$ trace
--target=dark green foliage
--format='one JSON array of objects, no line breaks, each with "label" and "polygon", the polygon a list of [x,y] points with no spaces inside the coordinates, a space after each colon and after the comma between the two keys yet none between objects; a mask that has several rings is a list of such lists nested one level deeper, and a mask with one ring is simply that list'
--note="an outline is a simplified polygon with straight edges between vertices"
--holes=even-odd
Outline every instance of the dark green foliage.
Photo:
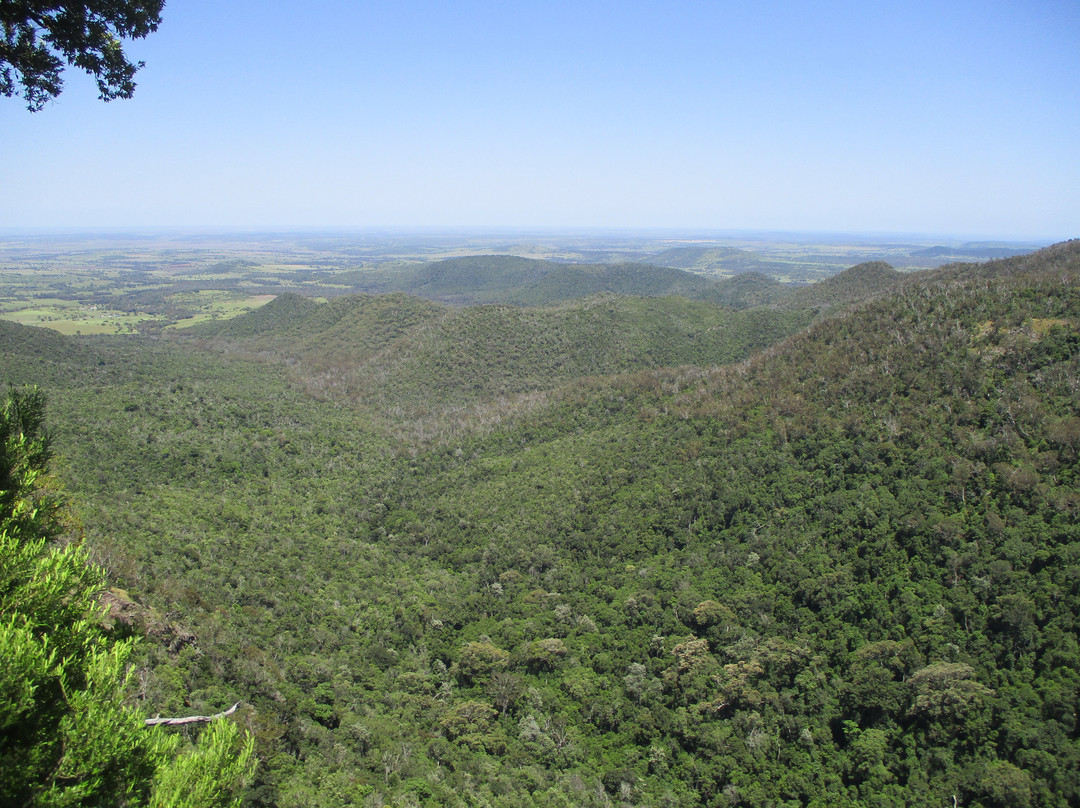
[{"label": "dark green foliage", "polygon": [[0,319],[0,346],[5,357],[22,356],[31,356],[39,359],[48,358],[65,359],[70,362],[86,353],[71,339],[49,329],[22,325]]},{"label": "dark green foliage", "polygon": [[61,92],[63,85],[62,72],[66,64],[82,69],[96,80],[102,101],[131,97],[135,89],[134,74],[143,64],[129,62],[123,51],[121,40],[145,38],[160,25],[163,0],[125,0],[121,2],[97,2],[42,4],[7,2],[0,4],[0,30],[4,31],[0,44],[0,94],[8,97],[19,96],[25,100],[30,111],[38,111]]},{"label": "dark green foliage", "polygon": [[227,320],[222,323],[213,323],[207,326],[191,328],[190,333],[199,334],[205,332],[233,337],[253,337],[261,335],[273,334],[279,336],[289,334],[294,327],[302,323],[319,305],[307,298],[294,293],[286,293],[278,296],[273,300],[244,316]]},{"label": "dark green foliage", "polygon": [[569,264],[503,255],[454,258],[410,268],[386,270],[367,270],[340,278],[360,291],[382,293],[398,291],[442,302],[461,304],[496,303],[531,306],[546,305],[602,293],[639,296],[662,296],[678,294],[691,297],[709,288],[711,283],[708,279],[676,269],[668,269],[646,264]]},{"label": "dark green foliage", "polygon": [[[315,375],[298,364],[380,354],[355,400],[370,406],[373,390],[415,413],[433,395],[489,407],[501,384],[548,384],[543,399],[507,417],[449,427],[407,443],[369,411],[314,399],[288,384],[285,367],[194,351],[190,344],[85,341],[101,364],[71,361],[65,378],[53,371],[58,445],[63,446],[70,494],[82,502],[89,546],[137,598],[172,611],[198,634],[198,647],[149,651],[144,689],[156,705],[216,700],[235,689],[255,710],[250,722],[262,763],[251,805],[1074,805],[1080,798],[1080,244],[1062,245],[1024,258],[896,278],[872,270],[892,291],[870,284],[867,301],[773,345],[780,328],[770,311],[748,310],[733,320],[716,308],[665,300],[603,299],[538,311],[496,306],[454,311],[404,297],[346,299],[334,307],[283,301],[299,311],[282,333],[236,332],[229,349],[280,361],[309,386]],[[609,374],[619,347],[604,348],[606,333],[632,334],[633,353],[656,352],[656,365],[584,379],[579,363],[562,377],[545,355],[586,356],[585,341]],[[723,358],[662,368],[678,351],[697,350],[709,329],[733,329],[741,346],[773,346],[728,365]],[[8,367],[11,379],[32,371],[28,355]]]}]

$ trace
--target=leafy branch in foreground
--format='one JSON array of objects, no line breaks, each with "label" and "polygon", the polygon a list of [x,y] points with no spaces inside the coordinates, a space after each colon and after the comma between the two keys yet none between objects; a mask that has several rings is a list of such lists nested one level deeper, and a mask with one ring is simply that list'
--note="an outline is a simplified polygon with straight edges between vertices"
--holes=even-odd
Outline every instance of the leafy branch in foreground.
[{"label": "leafy branch in foreground", "polygon": [[66,64],[82,69],[95,78],[102,101],[132,97],[135,88],[134,75],[143,63],[131,63],[124,53],[121,40],[143,38],[155,31],[160,23],[164,0],[132,0],[50,4],[3,1],[0,5],[0,91],[6,97],[18,96],[24,99],[32,112],[41,110],[48,101],[59,95],[63,88],[62,72]]},{"label": "leafy branch in foreground", "polygon": [[125,703],[134,639],[114,640],[103,630],[98,595],[104,584],[101,572],[90,564],[79,545],[55,546],[49,542],[56,525],[54,511],[38,518],[39,489],[46,480],[50,448],[43,430],[44,400],[39,391],[11,389],[0,413],[0,558],[0,804],[46,806],[75,805],[225,806],[235,804],[234,796],[252,773],[252,742],[241,738],[237,725],[219,720],[203,733],[194,749],[182,749],[182,737],[146,727],[143,717]]}]

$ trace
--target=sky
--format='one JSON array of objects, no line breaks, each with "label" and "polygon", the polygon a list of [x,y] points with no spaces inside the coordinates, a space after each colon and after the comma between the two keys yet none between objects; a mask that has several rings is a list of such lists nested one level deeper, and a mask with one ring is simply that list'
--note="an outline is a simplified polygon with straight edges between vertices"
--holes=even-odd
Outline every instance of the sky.
[{"label": "sky", "polygon": [[19,99],[0,98],[0,228],[312,228],[425,227],[663,228],[704,231],[763,230],[898,233],[1048,242],[1080,235],[1080,3],[1076,0],[742,0],[542,0],[397,0],[377,3],[366,0],[168,0],[159,31],[126,47],[130,58],[146,61],[133,99],[102,103],[90,79],[69,69],[63,95],[33,115]]}]

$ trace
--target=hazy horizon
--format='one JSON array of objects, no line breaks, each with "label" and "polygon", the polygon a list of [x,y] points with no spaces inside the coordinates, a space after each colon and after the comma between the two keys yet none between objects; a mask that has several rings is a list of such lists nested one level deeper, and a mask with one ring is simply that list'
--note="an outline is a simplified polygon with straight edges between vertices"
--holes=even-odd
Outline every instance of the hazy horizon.
[{"label": "hazy horizon", "polygon": [[1051,242],[1080,235],[1080,49],[1074,47],[1080,8],[1075,2],[919,2],[888,8],[845,0],[826,8],[783,0],[754,4],[674,2],[513,4],[402,2],[387,6],[334,0],[249,7],[194,0],[166,6],[160,31],[127,47],[130,58],[144,60],[134,99],[103,104],[89,78],[69,69],[64,94],[34,115],[16,99],[0,99],[6,165],[0,173],[0,227],[253,229],[268,231],[319,228],[621,230],[948,235],[958,238]]},{"label": "hazy horizon", "polygon": [[798,244],[847,244],[862,243],[879,245],[894,242],[910,245],[923,243],[943,246],[988,243],[1034,246],[1046,246],[1080,236],[1062,236],[1030,237],[981,233],[854,231],[759,229],[720,229],[664,227],[592,227],[581,226],[551,227],[461,225],[427,226],[390,225],[374,226],[292,225],[221,225],[200,226],[146,225],[94,225],[0,226],[0,236],[35,238],[93,237],[116,238],[236,238],[256,236],[336,236],[415,238],[435,237],[543,239],[636,239],[715,242],[756,240]]}]

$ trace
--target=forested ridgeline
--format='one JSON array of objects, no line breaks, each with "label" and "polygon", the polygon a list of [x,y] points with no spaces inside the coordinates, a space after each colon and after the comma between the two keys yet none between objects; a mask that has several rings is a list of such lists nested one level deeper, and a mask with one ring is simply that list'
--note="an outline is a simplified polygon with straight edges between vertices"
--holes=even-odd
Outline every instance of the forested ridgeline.
[{"label": "forested ridgeline", "polygon": [[[293,324],[295,343],[255,327],[229,338],[286,362],[253,362],[164,340],[63,340],[35,352],[31,331],[1,330],[6,378],[45,387],[69,496],[79,503],[90,551],[128,595],[197,639],[147,648],[134,699],[157,710],[210,713],[242,699],[261,765],[246,799],[253,805],[586,806],[851,805],[1069,806],[1079,802],[1080,612],[1080,244],[1073,242],[1028,256],[915,277],[733,364],[679,358],[675,369],[642,362],[621,375],[566,382],[550,370],[545,401],[519,417],[429,444],[408,444],[388,433],[375,406],[356,410],[289,383],[300,362],[316,362],[319,337],[302,325],[321,306],[287,298],[260,313]],[[339,350],[393,357],[394,395],[438,396],[444,377],[389,350],[429,316],[428,332],[496,320],[517,356],[532,319],[564,318],[540,333],[592,334],[568,325],[582,308],[513,312],[495,306],[461,314],[398,298],[350,302],[371,337],[347,327]],[[600,306],[673,318],[665,303],[603,299]]]},{"label": "forested ridgeline", "polygon": [[649,298],[603,295],[554,306],[531,308],[491,305],[458,308],[399,294],[343,296],[320,305],[295,295],[284,295],[248,315],[191,329],[201,343],[230,355],[282,363],[307,391],[318,397],[348,402],[396,423],[423,421],[435,433],[458,421],[463,409],[490,419],[492,408],[512,408],[514,398],[551,390],[585,377],[688,364],[710,366],[739,360],[804,327],[812,317],[810,310],[784,311],[761,307],[737,310],[675,296]]},{"label": "forested ridgeline", "polygon": [[601,293],[647,296],[662,296],[676,294],[691,296],[712,286],[716,281],[680,269],[634,263],[596,264],[565,263],[503,255],[489,255],[454,258],[396,270],[361,270],[343,278],[359,291],[377,293],[397,291],[450,303],[500,303],[532,306],[585,297]]},{"label": "forested ridgeline", "polygon": [[[738,308],[779,300],[794,288],[794,284],[782,284],[768,276],[808,272],[814,277],[825,269],[802,264],[765,261],[744,250],[724,249],[704,251],[689,250],[686,257],[677,248],[646,259],[647,263],[624,262],[606,263],[570,263],[503,255],[483,255],[454,258],[417,265],[388,268],[370,268],[337,274],[334,281],[353,293],[383,294],[401,292],[436,301],[460,305],[494,303],[524,306],[538,306],[603,294],[657,297],[676,295],[694,299],[708,299]],[[741,276],[750,275],[757,290],[755,298],[747,299],[738,291],[747,284]],[[685,259],[691,254],[699,256],[694,262]],[[730,273],[727,277],[701,273]]]}]

